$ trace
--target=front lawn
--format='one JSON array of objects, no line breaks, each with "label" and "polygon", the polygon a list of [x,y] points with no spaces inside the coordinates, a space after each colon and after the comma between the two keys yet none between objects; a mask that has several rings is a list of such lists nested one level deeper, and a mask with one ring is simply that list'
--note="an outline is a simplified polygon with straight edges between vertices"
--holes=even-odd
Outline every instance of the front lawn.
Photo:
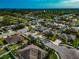
[{"label": "front lawn", "polygon": [[1,59],[9,59],[10,57],[10,55],[4,55],[4,56],[0,58]]},{"label": "front lawn", "polygon": [[79,39],[75,39],[72,43],[73,48],[74,47],[77,47],[79,44]]},{"label": "front lawn", "polygon": [[2,50],[0,50],[0,55],[1,55],[7,51],[4,49]]},{"label": "front lawn", "polygon": [[0,40],[0,44],[3,45],[4,45],[3,41],[5,40],[2,38]]},{"label": "front lawn", "polygon": [[8,54],[6,56],[5,54],[2,58],[1,56],[0,59],[12,59],[12,57]]},{"label": "front lawn", "polygon": [[49,38],[51,41],[55,41],[56,40],[56,36],[51,36],[53,37],[49,37]]},{"label": "front lawn", "polygon": [[77,20],[76,24],[79,24],[79,20]]},{"label": "front lawn", "polygon": [[18,44],[13,44],[12,46],[8,46],[8,49],[12,50],[13,49],[14,49],[20,45]]}]

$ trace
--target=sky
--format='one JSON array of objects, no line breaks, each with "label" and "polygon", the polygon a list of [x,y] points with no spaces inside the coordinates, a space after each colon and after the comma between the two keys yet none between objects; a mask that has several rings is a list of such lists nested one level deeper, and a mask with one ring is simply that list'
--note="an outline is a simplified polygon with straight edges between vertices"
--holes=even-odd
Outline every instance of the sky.
[{"label": "sky", "polygon": [[36,9],[49,8],[79,8],[79,0],[0,0],[0,8],[25,8]]}]

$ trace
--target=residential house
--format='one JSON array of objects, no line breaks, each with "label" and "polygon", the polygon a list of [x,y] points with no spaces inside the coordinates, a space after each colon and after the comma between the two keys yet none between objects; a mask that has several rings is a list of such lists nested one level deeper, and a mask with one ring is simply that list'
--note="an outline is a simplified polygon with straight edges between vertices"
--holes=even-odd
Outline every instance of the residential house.
[{"label": "residential house", "polygon": [[32,44],[30,45],[29,45],[24,48],[17,51],[17,53],[18,59],[44,59],[48,53],[40,48]]},{"label": "residential house", "polygon": [[19,34],[13,34],[15,35],[7,36],[8,37],[4,40],[8,43],[11,44],[12,43],[16,43],[21,41],[25,39],[24,37]]}]

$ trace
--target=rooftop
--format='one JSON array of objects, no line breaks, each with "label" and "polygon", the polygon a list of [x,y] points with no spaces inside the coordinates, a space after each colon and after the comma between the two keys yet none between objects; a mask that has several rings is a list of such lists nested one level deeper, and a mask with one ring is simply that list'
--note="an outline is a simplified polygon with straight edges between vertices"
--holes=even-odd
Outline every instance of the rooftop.
[{"label": "rooftop", "polygon": [[28,45],[28,46],[24,48],[19,50],[20,52],[31,49],[35,49],[39,50],[43,52],[47,52],[44,50],[43,50],[37,46],[32,44],[30,45]]}]

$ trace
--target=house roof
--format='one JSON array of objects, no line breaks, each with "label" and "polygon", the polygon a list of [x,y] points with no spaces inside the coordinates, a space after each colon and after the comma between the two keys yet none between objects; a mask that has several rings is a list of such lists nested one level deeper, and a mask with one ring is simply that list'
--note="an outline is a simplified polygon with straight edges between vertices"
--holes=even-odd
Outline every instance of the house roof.
[{"label": "house roof", "polygon": [[17,42],[25,39],[24,38],[24,37],[19,34],[13,34],[15,35],[8,36],[6,39],[6,40],[8,43]]},{"label": "house roof", "polygon": [[18,52],[22,52],[30,49],[36,49],[41,51],[42,52],[48,53],[46,51],[40,48],[39,47],[32,44],[30,45],[28,45],[28,46],[24,48],[19,50]]}]

